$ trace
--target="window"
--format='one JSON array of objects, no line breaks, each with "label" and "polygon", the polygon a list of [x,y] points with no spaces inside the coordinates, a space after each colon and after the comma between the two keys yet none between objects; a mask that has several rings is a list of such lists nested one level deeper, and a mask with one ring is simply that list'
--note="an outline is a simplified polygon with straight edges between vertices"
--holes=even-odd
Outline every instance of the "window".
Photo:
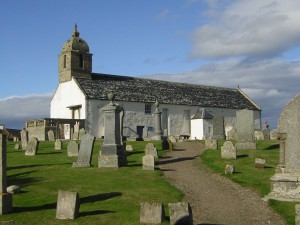
[{"label": "window", "polygon": [[63,68],[66,68],[66,55],[64,55]]},{"label": "window", "polygon": [[145,104],[145,114],[147,115],[151,115],[151,104]]}]

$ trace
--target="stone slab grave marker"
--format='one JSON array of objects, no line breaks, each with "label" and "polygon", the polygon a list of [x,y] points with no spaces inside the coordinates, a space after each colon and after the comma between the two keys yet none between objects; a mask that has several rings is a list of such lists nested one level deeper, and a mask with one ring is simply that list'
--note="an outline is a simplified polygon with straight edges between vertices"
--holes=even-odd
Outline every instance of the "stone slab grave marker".
[{"label": "stone slab grave marker", "polygon": [[255,140],[264,140],[264,135],[262,131],[260,130],[255,130],[254,132],[254,136]]},{"label": "stone slab grave marker", "polygon": [[82,137],[79,152],[77,160],[77,162],[73,162],[73,167],[90,167],[91,165],[92,156],[93,148],[95,137],[92,135],[88,133],[83,136]]},{"label": "stone slab grave marker", "polygon": [[192,209],[191,208],[189,204],[190,203],[180,202],[178,203],[169,203],[168,205],[169,209],[170,221],[170,225],[193,225]]},{"label": "stone slab grave marker", "polygon": [[6,155],[6,139],[5,134],[4,136],[1,130],[0,133],[0,163],[1,161],[0,168],[0,189],[1,187],[0,194],[0,215],[6,214],[13,211],[13,196],[12,194],[7,192],[7,169],[6,164],[7,166]]},{"label": "stone slab grave marker", "polygon": [[58,196],[56,214],[56,219],[75,219],[78,217],[80,205],[79,194],[76,192],[65,191],[59,190],[58,192]]},{"label": "stone slab grave marker", "polygon": [[229,130],[227,133],[226,140],[236,141],[237,139],[237,133],[236,129],[232,128],[234,129]]},{"label": "stone slab grave marker", "polygon": [[126,150],[123,144],[123,125],[124,109],[119,105],[113,102],[115,95],[111,90],[108,94],[108,98],[111,102],[100,110],[100,114],[103,113],[104,117],[104,142],[101,149],[98,160],[98,168],[103,167],[118,168],[127,165],[127,161]]},{"label": "stone slab grave marker", "polygon": [[55,141],[55,139],[54,132],[51,130],[50,129],[47,133],[48,137],[48,140],[51,141]]},{"label": "stone slab grave marker", "polygon": [[61,150],[62,148],[62,144],[61,140],[57,139],[55,141],[55,150]]},{"label": "stone slab grave marker", "polygon": [[226,139],[225,138],[224,120],[224,117],[222,117],[214,116],[213,119],[213,124],[212,135],[213,139],[222,140]]},{"label": "stone slab grave marker", "polygon": [[72,140],[79,140],[79,123],[75,123],[74,126],[74,130],[72,138]]},{"label": "stone slab grave marker", "polygon": [[33,137],[31,137],[26,148],[25,155],[28,156],[35,156],[37,154],[38,146],[39,142],[37,138]]},{"label": "stone slab grave marker", "polygon": [[280,145],[280,156],[279,160],[280,164],[277,166],[276,171],[274,176],[270,178],[272,184],[271,191],[265,199],[268,198],[280,200],[293,201],[300,201],[300,134],[300,94],[291,99],[283,109],[278,122],[277,131],[277,139],[279,139]]},{"label": "stone slab grave marker", "polygon": [[164,208],[162,203],[150,203],[146,202],[140,204],[140,223],[145,224],[160,224],[164,221],[165,217],[165,213]]},{"label": "stone slab grave marker", "polygon": [[26,147],[28,143],[28,132],[23,128],[21,132],[20,131],[21,135],[21,140],[22,150],[26,150]]},{"label": "stone slab grave marker", "polygon": [[87,133],[86,132],[84,128],[81,128],[79,131],[79,140],[81,140],[82,136],[83,136]]},{"label": "stone slab grave marker", "polygon": [[19,144],[15,144],[15,148],[16,150],[20,149],[20,145]]},{"label": "stone slab grave marker", "polygon": [[158,155],[157,150],[154,145],[153,143],[148,143],[145,148],[145,155],[152,155],[156,158],[158,158]]},{"label": "stone slab grave marker", "polygon": [[255,160],[255,168],[258,168],[263,169],[265,166],[265,162],[266,164],[265,159],[261,159],[257,158]]},{"label": "stone slab grave marker", "polygon": [[205,149],[216,150],[218,145],[218,141],[215,139],[205,139]]},{"label": "stone slab grave marker", "polygon": [[132,145],[126,145],[126,151],[128,152],[132,152],[133,150],[133,149]]},{"label": "stone slab grave marker", "polygon": [[155,170],[155,159],[153,155],[147,155],[143,156],[142,160],[143,162],[143,170]]},{"label": "stone slab grave marker", "polygon": [[264,136],[264,140],[270,140],[270,130],[267,128],[263,128],[262,131]]},{"label": "stone slab grave marker", "polygon": [[77,157],[78,155],[79,147],[78,143],[74,140],[71,140],[68,145],[67,148],[67,153],[69,157],[75,156]]},{"label": "stone slab grave marker", "polygon": [[237,136],[236,150],[254,149],[256,149],[256,144],[254,140],[254,112],[251,110],[244,109],[242,110],[238,110],[236,113]]},{"label": "stone slab grave marker", "polygon": [[226,165],[225,170],[225,174],[234,174],[235,170],[235,167],[232,165]]},{"label": "stone slab grave marker", "polygon": [[277,131],[278,133],[277,129],[274,129],[270,131],[270,140],[277,140]]},{"label": "stone slab grave marker", "polygon": [[231,141],[226,141],[221,148],[221,158],[226,159],[236,159],[236,149],[233,145]]}]

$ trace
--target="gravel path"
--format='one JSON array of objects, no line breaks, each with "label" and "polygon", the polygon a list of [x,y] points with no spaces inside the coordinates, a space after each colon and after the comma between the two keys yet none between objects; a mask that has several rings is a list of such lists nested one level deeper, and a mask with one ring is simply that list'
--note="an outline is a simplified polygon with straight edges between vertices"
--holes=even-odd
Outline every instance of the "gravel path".
[{"label": "gravel path", "polygon": [[282,218],[271,209],[257,194],[232,182],[221,175],[213,173],[203,165],[202,166],[199,157],[204,150],[204,146],[196,142],[183,142],[174,144],[174,150],[160,160],[159,167],[164,173],[164,178],[181,190],[185,195],[184,200],[190,204],[192,209],[194,225],[242,225],[281,225],[285,224]]}]

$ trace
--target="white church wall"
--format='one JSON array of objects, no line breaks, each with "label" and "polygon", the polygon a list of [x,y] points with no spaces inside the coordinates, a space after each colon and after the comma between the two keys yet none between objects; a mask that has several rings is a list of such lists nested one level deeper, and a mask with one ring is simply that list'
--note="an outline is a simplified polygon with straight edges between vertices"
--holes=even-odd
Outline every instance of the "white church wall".
[{"label": "white church wall", "polygon": [[50,113],[50,117],[53,118],[61,118],[72,119],[72,112],[73,111],[66,107],[70,107],[69,106],[81,105],[80,113],[80,119],[85,119],[86,117],[86,103],[85,96],[74,80],[72,78],[72,80],[68,82],[60,83],[57,88],[51,101]]}]

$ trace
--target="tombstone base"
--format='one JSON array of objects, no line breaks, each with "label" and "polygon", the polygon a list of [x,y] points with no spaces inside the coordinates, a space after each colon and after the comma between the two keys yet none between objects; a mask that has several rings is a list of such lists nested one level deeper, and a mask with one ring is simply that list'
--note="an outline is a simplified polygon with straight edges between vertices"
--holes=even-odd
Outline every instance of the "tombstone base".
[{"label": "tombstone base", "polygon": [[13,210],[13,195],[10,193],[0,193],[0,215],[6,214],[12,212]]},{"label": "tombstone base", "polygon": [[92,165],[90,163],[82,162],[73,162],[72,168],[73,166],[73,168],[80,167],[89,167]]},{"label": "tombstone base", "polygon": [[98,159],[98,168],[104,168],[102,167],[111,168],[119,168],[119,167],[127,165],[127,161],[126,154],[122,155],[124,156],[116,155],[103,155],[101,154]]},{"label": "tombstone base", "polygon": [[235,146],[236,150],[256,150],[256,143],[254,142],[237,142]]},{"label": "tombstone base", "polygon": [[300,175],[289,174],[285,173],[287,174],[276,174],[272,177],[270,179],[272,183],[271,191],[268,195],[264,197],[265,200],[272,199],[278,200],[281,201],[300,201],[300,194],[299,196],[300,190],[300,184],[299,179],[300,181]]}]

